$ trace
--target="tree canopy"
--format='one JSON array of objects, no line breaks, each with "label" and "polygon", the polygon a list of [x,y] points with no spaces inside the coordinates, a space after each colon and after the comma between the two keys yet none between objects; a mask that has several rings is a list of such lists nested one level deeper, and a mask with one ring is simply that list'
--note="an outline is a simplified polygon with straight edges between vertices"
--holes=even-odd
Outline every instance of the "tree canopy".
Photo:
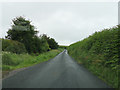
[{"label": "tree canopy", "polygon": [[26,20],[25,18],[20,16],[21,17],[16,17],[16,18],[12,20],[13,24],[10,29],[9,29],[7,33],[8,35],[6,37],[7,39],[14,40],[20,42],[24,44],[26,49],[28,53],[40,53],[45,52],[51,49],[56,49],[58,48],[58,44],[54,39],[47,36],[46,34],[40,35],[40,37],[37,36],[38,31],[36,30],[35,29],[34,25],[32,25],[30,20]]},{"label": "tree canopy", "polygon": [[57,49],[59,45],[58,44],[54,39],[49,37],[45,34],[44,34],[39,37],[41,37],[45,39],[49,45],[50,48],[53,49]]}]

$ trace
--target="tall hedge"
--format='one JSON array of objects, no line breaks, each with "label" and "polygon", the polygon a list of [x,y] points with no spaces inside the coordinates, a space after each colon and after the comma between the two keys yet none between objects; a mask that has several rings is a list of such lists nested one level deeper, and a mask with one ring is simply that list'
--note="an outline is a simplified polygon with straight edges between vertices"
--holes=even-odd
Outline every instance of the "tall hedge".
[{"label": "tall hedge", "polygon": [[105,29],[101,31],[97,32],[96,32],[83,40],[75,43],[69,46],[68,49],[69,54],[76,60],[82,64],[87,68],[89,69],[94,73],[99,76],[107,82],[111,84],[113,87],[117,87],[118,78],[118,74],[120,66],[120,48],[120,27],[119,25],[117,26],[109,29]]}]

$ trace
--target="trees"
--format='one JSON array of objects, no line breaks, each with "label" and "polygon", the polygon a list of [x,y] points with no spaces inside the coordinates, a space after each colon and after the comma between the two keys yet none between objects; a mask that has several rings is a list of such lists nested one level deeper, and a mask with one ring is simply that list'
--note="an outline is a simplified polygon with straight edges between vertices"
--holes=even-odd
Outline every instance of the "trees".
[{"label": "trees", "polygon": [[48,51],[49,49],[50,51],[49,46],[49,45],[46,39],[42,38],[40,38],[40,41],[41,45],[40,43],[41,47],[41,53],[44,52]]},{"label": "trees", "polygon": [[35,35],[39,32],[37,31],[35,31],[35,27],[29,23],[32,23],[28,20],[27,20],[24,18],[20,16],[21,17],[18,17],[12,20],[13,22],[12,28],[8,30],[10,31],[6,32],[9,34],[6,36],[6,38],[18,41],[22,42],[26,39],[31,38],[35,36],[37,36]]},{"label": "trees", "polygon": [[32,45],[34,46],[32,46],[33,48],[34,53],[42,53],[48,51],[49,47],[48,43],[47,42],[44,38],[36,37],[34,37]]},{"label": "trees", "polygon": [[58,44],[54,39],[49,37],[45,34],[44,34],[39,37],[41,37],[45,39],[49,45],[50,48],[53,49],[57,49],[58,48]]},{"label": "trees", "polygon": [[7,39],[14,40],[20,42],[24,44],[26,49],[28,53],[40,53],[45,52],[51,49],[56,49],[58,48],[58,44],[56,42],[53,38],[47,37],[48,36],[44,34],[39,37],[37,35],[38,31],[36,31],[34,26],[32,24],[31,26],[31,21],[27,20],[23,17],[19,16],[21,17],[18,17],[12,20],[13,22],[13,26],[12,24],[11,29],[9,29],[7,33],[8,35],[6,37]]},{"label": "trees", "polygon": [[14,19],[13,18],[13,23],[12,28],[8,30],[7,34],[9,34],[5,37],[8,39],[15,40],[20,42],[24,44],[29,54],[30,53],[32,52],[32,47],[33,49],[32,44],[32,42],[34,38],[35,36],[36,38],[36,33],[37,35],[38,31],[35,31],[35,27],[29,23],[32,23],[28,20],[27,20],[24,18],[20,16],[21,17],[18,17]]},{"label": "trees", "polygon": [[51,37],[48,41],[49,47],[52,49],[57,49],[58,47],[58,43],[52,38]]}]

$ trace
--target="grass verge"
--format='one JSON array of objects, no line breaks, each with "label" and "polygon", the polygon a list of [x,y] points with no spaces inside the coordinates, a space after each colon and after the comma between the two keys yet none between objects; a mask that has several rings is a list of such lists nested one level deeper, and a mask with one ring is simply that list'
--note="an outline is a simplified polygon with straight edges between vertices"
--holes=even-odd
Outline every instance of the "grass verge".
[{"label": "grass verge", "polygon": [[2,77],[4,78],[10,71],[15,70],[21,68],[32,66],[36,64],[38,64],[42,62],[47,61],[53,58],[63,50],[64,49],[59,49],[57,50],[51,50],[51,51],[40,54],[38,56],[27,54],[17,54],[13,53],[5,52],[2,53]]}]

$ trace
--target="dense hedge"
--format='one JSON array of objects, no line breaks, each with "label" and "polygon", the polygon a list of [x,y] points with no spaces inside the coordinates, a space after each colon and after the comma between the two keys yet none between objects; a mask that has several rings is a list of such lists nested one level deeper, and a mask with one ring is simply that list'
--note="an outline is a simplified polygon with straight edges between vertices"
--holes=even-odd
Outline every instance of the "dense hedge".
[{"label": "dense hedge", "polygon": [[26,49],[24,45],[24,44],[21,43],[17,41],[5,39],[2,39],[2,51],[6,51],[18,54],[22,53],[26,53]]},{"label": "dense hedge", "polygon": [[119,36],[120,34],[118,36],[118,30],[119,32],[120,28],[119,26],[118,26],[98,32],[96,32],[92,35],[87,38],[86,38],[83,40],[75,43],[69,46],[68,49],[69,54],[74,58],[80,63],[84,65],[86,67],[105,81],[107,82],[114,87],[117,87],[118,85],[118,69],[120,66],[118,63],[120,63],[119,58],[119,53],[118,55],[119,50],[120,40]]}]

